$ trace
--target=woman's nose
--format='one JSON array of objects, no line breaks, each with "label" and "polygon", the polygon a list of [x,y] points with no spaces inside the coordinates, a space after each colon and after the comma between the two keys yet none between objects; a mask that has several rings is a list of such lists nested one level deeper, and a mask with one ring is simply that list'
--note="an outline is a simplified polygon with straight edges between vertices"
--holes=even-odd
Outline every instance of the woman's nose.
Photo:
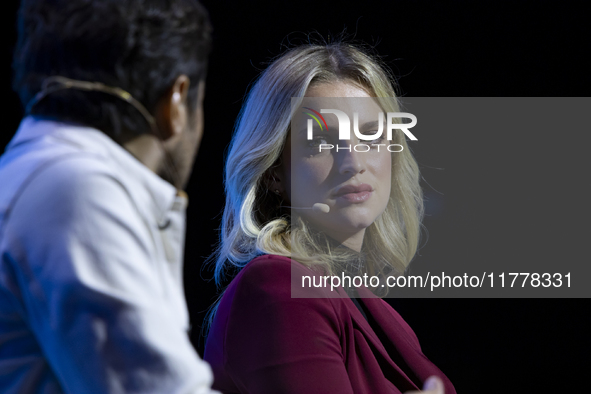
[{"label": "woman's nose", "polygon": [[[348,143],[346,144],[341,144],[338,146],[338,151],[335,151],[339,168],[339,173],[342,175],[346,175],[353,176],[365,172],[366,168],[366,161],[364,156],[366,156],[368,152],[364,152],[355,150],[355,145]],[[337,150],[336,146],[334,150]]]}]

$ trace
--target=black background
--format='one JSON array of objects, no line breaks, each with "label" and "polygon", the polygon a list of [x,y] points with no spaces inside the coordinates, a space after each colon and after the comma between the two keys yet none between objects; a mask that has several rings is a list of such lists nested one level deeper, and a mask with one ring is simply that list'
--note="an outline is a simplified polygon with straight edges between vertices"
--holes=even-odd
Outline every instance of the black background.
[{"label": "black background", "polygon": [[[582,97],[589,94],[589,68],[583,63],[589,51],[589,22],[582,2],[534,1],[475,1],[471,2],[431,1],[362,1],[236,2],[204,0],[214,24],[214,47],[207,81],[205,134],[188,189],[190,197],[185,262],[185,288],[193,324],[192,341],[202,355],[204,341],[199,334],[204,313],[215,297],[215,285],[209,280],[212,271],[201,264],[215,245],[223,199],[222,175],[224,154],[247,87],[270,60],[290,45],[305,42],[307,33],[317,32],[319,37],[335,37],[345,29],[351,36],[373,46],[397,75],[402,95],[414,97]],[[554,259],[557,272],[563,259],[589,264],[585,248],[588,236],[588,180],[587,125],[578,130],[558,130],[547,134],[525,129],[519,137],[502,134],[454,136],[451,128],[432,138],[420,139],[413,147],[426,180],[427,214],[424,222],[429,234],[414,263],[460,260],[478,262],[484,255],[506,261]],[[427,356],[447,374],[459,393],[589,392],[586,372],[590,363],[588,334],[591,330],[588,299],[404,299],[388,300],[414,329]],[[15,25],[17,2],[4,2],[3,20],[2,61],[3,124],[0,139],[2,148],[10,139],[20,123],[22,108],[11,88],[10,61],[16,38]],[[590,278],[576,278],[585,284]]]}]

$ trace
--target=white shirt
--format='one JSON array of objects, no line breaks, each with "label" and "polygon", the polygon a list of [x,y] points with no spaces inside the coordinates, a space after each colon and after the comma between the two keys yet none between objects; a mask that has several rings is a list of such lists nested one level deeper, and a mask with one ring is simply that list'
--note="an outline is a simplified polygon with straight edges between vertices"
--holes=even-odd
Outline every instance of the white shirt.
[{"label": "white shirt", "polygon": [[24,120],[0,161],[0,393],[160,393],[164,394],[209,393],[213,377],[209,366],[197,356],[188,338],[189,319],[182,286],[182,268],[186,199],[177,195],[176,189],[156,175],[100,130],[29,117]]}]

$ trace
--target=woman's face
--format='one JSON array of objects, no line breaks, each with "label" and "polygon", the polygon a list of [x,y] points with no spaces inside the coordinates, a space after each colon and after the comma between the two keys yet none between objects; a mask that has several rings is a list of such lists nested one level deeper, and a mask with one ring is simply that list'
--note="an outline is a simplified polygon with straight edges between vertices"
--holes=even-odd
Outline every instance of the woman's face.
[{"label": "woman's face", "polygon": [[[279,170],[284,190],[283,196],[295,210],[315,227],[332,238],[355,250],[360,251],[365,231],[384,211],[389,200],[391,188],[392,154],[385,148],[388,144],[385,132],[378,138],[371,141],[359,140],[353,130],[354,112],[358,113],[359,131],[363,134],[376,134],[378,115],[382,110],[366,91],[346,82],[314,84],[307,90],[302,107],[295,112],[290,133],[287,140]],[[323,109],[337,109],[346,113],[351,121],[351,140],[339,140],[339,126],[336,114],[323,113],[327,126],[322,129],[314,120],[313,140],[307,138],[308,121],[311,105],[319,112]],[[311,208],[316,202],[330,206],[330,211],[325,213],[309,209],[296,209],[295,207]],[[333,149],[319,149],[320,144],[333,144]],[[359,144],[367,144],[369,148],[362,147],[354,148]],[[379,148],[376,144],[386,144]]]}]

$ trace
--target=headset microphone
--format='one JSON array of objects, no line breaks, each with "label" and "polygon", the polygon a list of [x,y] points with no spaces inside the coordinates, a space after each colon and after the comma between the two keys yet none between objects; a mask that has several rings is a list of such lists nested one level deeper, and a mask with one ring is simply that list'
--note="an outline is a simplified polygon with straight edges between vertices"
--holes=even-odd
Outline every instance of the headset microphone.
[{"label": "headset microphone", "polygon": [[316,203],[312,206],[312,210],[315,212],[329,213],[330,211],[330,207],[326,204],[320,203]]},{"label": "headset microphone", "polygon": [[282,206],[282,207],[294,209],[311,209],[315,212],[328,213],[330,212],[330,207],[326,204],[320,203],[316,203],[311,207],[302,207]]}]

